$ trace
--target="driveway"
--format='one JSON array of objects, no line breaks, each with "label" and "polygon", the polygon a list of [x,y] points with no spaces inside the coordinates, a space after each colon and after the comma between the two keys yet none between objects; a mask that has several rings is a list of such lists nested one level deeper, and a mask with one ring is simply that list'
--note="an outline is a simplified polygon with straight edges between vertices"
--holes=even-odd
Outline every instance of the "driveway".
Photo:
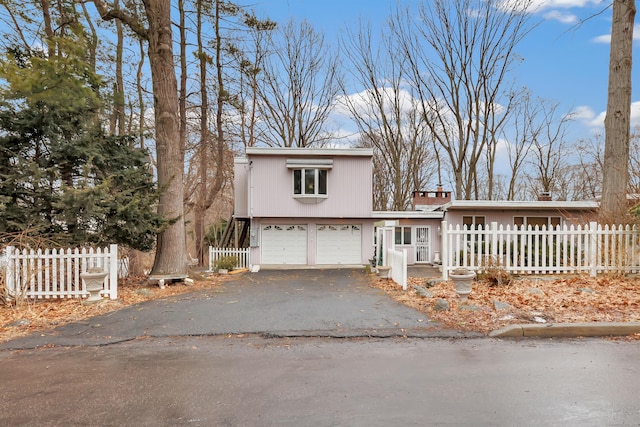
[{"label": "driveway", "polygon": [[423,314],[394,301],[381,290],[369,286],[361,269],[311,269],[307,270],[266,270],[255,273],[246,273],[216,288],[138,304],[115,312],[59,327],[55,329],[0,344],[0,349],[32,348],[48,345],[64,346],[85,345],[99,345],[127,341],[140,337],[203,336],[254,334],[276,337],[326,336],[330,337],[463,336],[455,331],[442,331]]}]

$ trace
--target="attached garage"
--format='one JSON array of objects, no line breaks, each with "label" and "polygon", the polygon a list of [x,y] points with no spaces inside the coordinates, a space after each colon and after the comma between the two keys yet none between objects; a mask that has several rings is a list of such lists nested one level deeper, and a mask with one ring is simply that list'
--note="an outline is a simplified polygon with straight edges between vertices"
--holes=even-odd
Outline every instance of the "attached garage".
[{"label": "attached garage", "polygon": [[317,264],[362,264],[362,225],[317,225],[317,234],[316,232],[317,243],[316,252]]},{"label": "attached garage", "polygon": [[262,225],[261,230],[261,256],[263,264],[307,264],[307,225],[271,225]]}]

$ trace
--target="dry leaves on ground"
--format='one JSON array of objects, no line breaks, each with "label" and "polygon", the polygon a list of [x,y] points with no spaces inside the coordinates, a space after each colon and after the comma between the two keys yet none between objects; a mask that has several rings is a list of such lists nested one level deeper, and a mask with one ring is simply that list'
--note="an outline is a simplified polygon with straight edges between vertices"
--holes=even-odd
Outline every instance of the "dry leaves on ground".
[{"label": "dry leaves on ground", "polygon": [[[466,302],[461,302],[456,293],[453,283],[449,281],[435,281],[424,278],[410,278],[407,292],[390,280],[375,278],[372,285],[383,289],[398,301],[419,310],[444,327],[465,331],[472,331],[484,333],[512,324],[540,322],[545,321],[550,323],[599,322],[623,322],[640,321],[640,279],[617,276],[605,276],[594,278],[586,276],[572,276],[561,278],[522,278],[513,280],[511,284],[498,286],[491,286],[485,282],[479,281],[474,282],[471,294]],[[435,309],[436,303],[439,299],[446,300],[449,304],[449,311],[439,311]],[[419,295],[415,288],[416,285],[427,289],[432,296],[426,297]],[[507,303],[507,307],[498,303]],[[430,288],[428,283],[435,283]]]},{"label": "dry leaves on ground", "polygon": [[73,298],[62,300],[53,299],[25,300],[13,305],[0,305],[0,343],[35,332],[44,330],[76,321],[104,314],[121,309],[127,306],[153,299],[163,298],[204,289],[212,289],[217,287],[230,276],[211,275],[200,277],[191,284],[177,282],[166,286],[161,290],[157,284],[148,283],[142,278],[131,278],[119,283],[117,300],[105,300],[97,304],[83,305],[82,300]]}]

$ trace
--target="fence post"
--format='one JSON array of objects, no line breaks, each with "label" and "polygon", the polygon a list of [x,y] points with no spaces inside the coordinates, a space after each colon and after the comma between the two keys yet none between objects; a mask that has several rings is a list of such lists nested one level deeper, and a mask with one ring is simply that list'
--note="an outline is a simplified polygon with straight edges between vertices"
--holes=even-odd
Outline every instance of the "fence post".
[{"label": "fence post", "polygon": [[599,241],[598,240],[598,224],[595,222],[590,222],[589,224],[590,230],[589,249],[590,277],[596,277],[597,271],[598,257],[597,257]]},{"label": "fence post", "polygon": [[209,270],[207,271],[213,271],[213,252],[214,248],[211,246],[209,246],[209,252],[208,250],[209,256]]},{"label": "fence post", "polygon": [[498,238],[498,223],[496,222],[491,222],[491,256],[493,260],[497,260]]},{"label": "fence post", "polygon": [[402,277],[401,275],[402,287],[405,292],[407,289],[407,275],[408,277],[407,268],[407,249],[403,249],[402,252]]},{"label": "fence post", "polygon": [[118,246],[115,244],[111,244],[109,250],[110,254],[109,265],[110,272],[109,283],[109,295],[110,299],[117,299],[118,275]]},{"label": "fence post", "polygon": [[447,221],[441,221],[441,255],[442,279],[447,281],[448,277],[448,270],[450,259],[448,244],[448,236],[447,232],[448,228]]},{"label": "fence post", "polygon": [[6,285],[7,292],[9,297],[15,296],[15,274],[13,256],[15,249],[13,246],[7,246],[5,251],[6,257],[5,275]]}]

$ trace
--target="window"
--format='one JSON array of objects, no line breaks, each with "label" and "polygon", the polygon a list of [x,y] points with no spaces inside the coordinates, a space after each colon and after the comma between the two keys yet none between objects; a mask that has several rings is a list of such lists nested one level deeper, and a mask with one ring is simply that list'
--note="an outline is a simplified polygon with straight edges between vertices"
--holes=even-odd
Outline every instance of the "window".
[{"label": "window", "polygon": [[411,243],[411,227],[395,227],[395,244],[402,245],[410,245]]},{"label": "window", "polygon": [[558,227],[561,223],[561,217],[548,217],[526,216],[515,216],[514,219],[514,224],[518,227],[526,226],[525,227],[531,226],[533,228],[537,225],[540,229],[544,226],[547,230],[550,227]]},{"label": "window", "polygon": [[[477,230],[481,228],[484,229],[485,223],[485,216],[463,216],[463,226],[468,230]],[[476,240],[483,241],[484,239],[484,234],[477,235],[478,237],[474,234],[469,233],[465,235],[466,241]]]},{"label": "window", "polygon": [[294,195],[299,196],[327,196],[327,169],[293,169],[293,183]]},{"label": "window", "polygon": [[484,227],[485,223],[485,217],[483,216],[463,216],[463,225],[467,227],[467,229],[473,229],[477,230],[480,227]]}]

